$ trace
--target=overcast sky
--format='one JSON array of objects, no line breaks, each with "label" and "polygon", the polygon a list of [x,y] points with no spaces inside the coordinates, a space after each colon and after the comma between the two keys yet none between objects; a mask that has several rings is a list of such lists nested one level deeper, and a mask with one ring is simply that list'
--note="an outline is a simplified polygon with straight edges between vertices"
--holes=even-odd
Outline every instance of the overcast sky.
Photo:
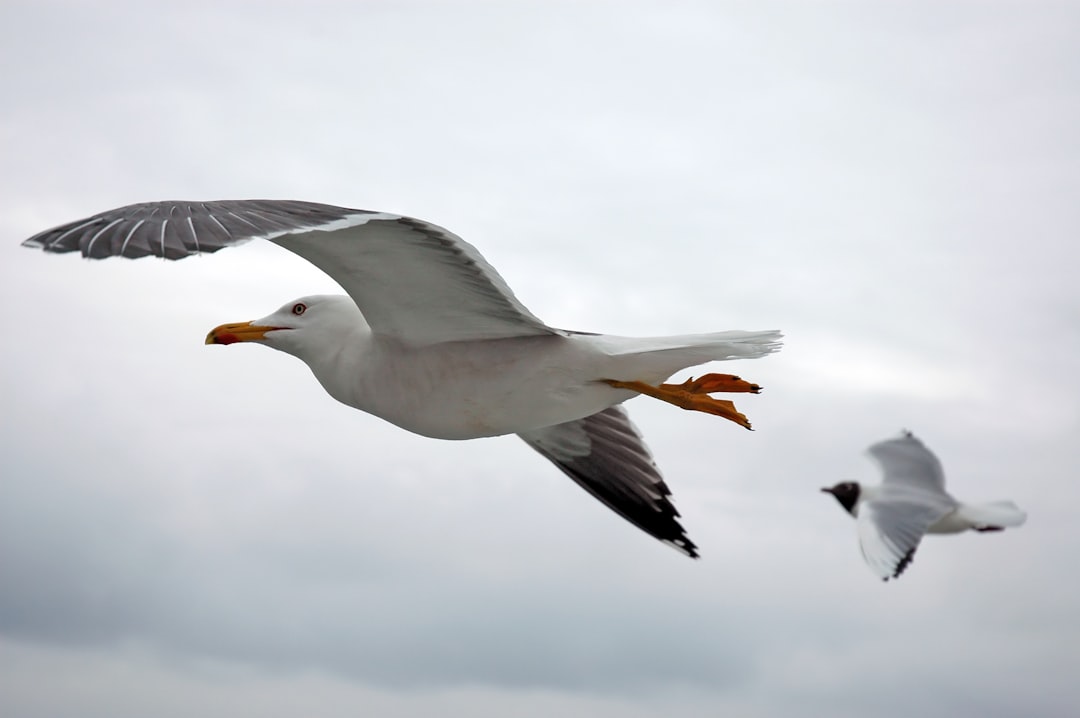
[{"label": "overcast sky", "polygon": [[[0,298],[6,308],[0,467],[0,710],[6,718],[189,716],[619,716],[1065,716],[1080,702],[1079,560],[1080,344],[1080,4],[1031,2],[623,2],[60,3],[8,1],[0,5]],[[420,438],[332,401],[296,359],[255,346],[204,347],[211,326],[263,316],[293,297],[336,289],[329,279],[287,251],[255,244],[181,262],[86,261],[19,248],[20,240],[54,225],[135,201],[258,197],[303,199],[413,215],[447,227],[476,245],[535,313],[555,327],[643,335],[736,329],[784,329],[785,350],[763,360],[719,365],[767,387],[737,402],[757,431],[643,398],[626,405],[660,462],[702,560],[690,561],[617,518],[514,437],[453,443]],[[1001,534],[927,538],[903,579],[882,585],[861,561],[852,520],[819,487],[844,479],[877,480],[864,448],[908,427],[941,456],[953,493],[966,500],[1012,499],[1029,512],[1028,525]]]}]

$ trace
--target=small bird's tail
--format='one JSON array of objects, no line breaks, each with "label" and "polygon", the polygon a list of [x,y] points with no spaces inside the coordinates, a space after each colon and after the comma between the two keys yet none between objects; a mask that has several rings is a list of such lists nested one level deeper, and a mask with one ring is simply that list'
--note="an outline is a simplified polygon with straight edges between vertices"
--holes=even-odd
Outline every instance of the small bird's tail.
[{"label": "small bird's tail", "polygon": [[1022,525],[1026,520],[1027,514],[1010,501],[997,501],[982,504],[972,505],[965,504],[959,510],[960,516],[973,525],[976,531],[985,531],[1002,530],[1007,527],[1014,527]]}]

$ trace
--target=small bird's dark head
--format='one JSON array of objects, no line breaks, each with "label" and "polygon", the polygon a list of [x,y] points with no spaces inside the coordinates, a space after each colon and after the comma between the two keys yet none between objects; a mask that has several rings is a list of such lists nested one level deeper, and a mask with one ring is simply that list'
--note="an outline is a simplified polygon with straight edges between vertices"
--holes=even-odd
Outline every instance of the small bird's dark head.
[{"label": "small bird's dark head", "polygon": [[859,498],[861,491],[860,485],[855,482],[842,482],[830,487],[822,488],[821,491],[832,494],[843,507],[845,510],[854,515],[854,508]]}]

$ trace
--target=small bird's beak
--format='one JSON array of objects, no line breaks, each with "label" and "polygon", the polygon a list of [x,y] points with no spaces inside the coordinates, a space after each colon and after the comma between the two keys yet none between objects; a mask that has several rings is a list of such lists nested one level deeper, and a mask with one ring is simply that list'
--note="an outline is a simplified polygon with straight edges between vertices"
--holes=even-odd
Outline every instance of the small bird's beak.
[{"label": "small bird's beak", "polygon": [[242,322],[221,325],[211,330],[206,337],[205,344],[220,344],[225,345],[240,342],[265,340],[265,333],[280,329],[282,327],[264,326],[256,325],[251,322]]},{"label": "small bird's beak", "polygon": [[833,487],[824,487],[819,490],[822,492],[829,493],[835,495],[835,492]]}]

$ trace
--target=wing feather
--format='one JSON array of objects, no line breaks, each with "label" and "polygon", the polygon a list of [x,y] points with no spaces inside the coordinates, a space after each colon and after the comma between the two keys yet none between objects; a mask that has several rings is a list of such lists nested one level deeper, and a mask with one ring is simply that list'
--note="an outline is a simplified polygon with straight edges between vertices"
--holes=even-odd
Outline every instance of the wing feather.
[{"label": "wing feather", "polygon": [[157,256],[173,260],[200,253],[209,253],[256,238],[267,239],[307,259],[335,279],[356,302],[374,332],[416,344],[558,333],[539,320],[516,298],[504,280],[473,246],[445,229],[423,221],[397,215],[298,201],[266,200],[202,202],[157,202],[137,204],[108,211],[40,233],[22,243],[54,253],[79,252],[86,258]]},{"label": "wing feather", "polygon": [[922,538],[928,529],[952,509],[947,504],[932,504],[918,498],[908,499],[884,495],[880,498],[863,502],[859,506],[856,522],[861,552],[866,562],[874,572],[884,580],[899,577],[911,562]]},{"label": "wing feather", "polygon": [[944,493],[945,485],[943,468],[937,457],[917,438],[909,432],[905,431],[899,437],[876,443],[867,450],[869,455],[878,463],[883,473],[883,482],[887,485],[918,487]]},{"label": "wing feather", "polygon": [[670,500],[671,492],[662,477],[642,437],[621,406],[613,406],[586,418],[518,434],[526,443],[551,461],[581,487],[625,519],[647,533],[691,557],[698,557],[695,544],[690,541],[678,520],[679,514]]}]

